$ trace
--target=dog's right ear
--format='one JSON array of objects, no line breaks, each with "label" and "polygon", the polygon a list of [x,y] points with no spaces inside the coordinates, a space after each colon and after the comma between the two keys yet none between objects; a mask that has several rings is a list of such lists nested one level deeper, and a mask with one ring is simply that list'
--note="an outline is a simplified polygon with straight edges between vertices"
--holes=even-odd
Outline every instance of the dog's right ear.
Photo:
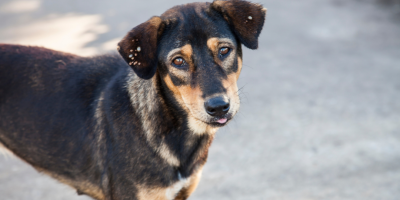
[{"label": "dog's right ear", "polygon": [[121,55],[124,59],[132,68],[139,77],[144,79],[148,79],[152,78],[156,71],[158,62],[157,55],[157,51],[158,39],[161,34],[163,30],[163,26],[162,19],[156,16],[143,23],[137,26],[130,31],[118,44],[118,50]]}]

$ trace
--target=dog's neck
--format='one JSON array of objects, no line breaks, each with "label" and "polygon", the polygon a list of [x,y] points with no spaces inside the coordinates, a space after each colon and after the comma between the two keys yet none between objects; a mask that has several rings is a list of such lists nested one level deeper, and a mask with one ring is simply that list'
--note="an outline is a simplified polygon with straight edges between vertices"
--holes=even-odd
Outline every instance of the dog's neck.
[{"label": "dog's neck", "polygon": [[171,165],[180,169],[182,174],[190,174],[205,163],[208,153],[208,149],[213,139],[216,129],[211,129],[212,131],[199,134],[192,130],[188,126],[188,117],[180,115],[178,110],[173,106],[167,105],[168,100],[165,94],[159,89],[161,85],[161,80],[157,73],[152,79],[146,80],[138,78],[133,72],[129,75],[128,86],[127,86],[130,97],[131,103],[137,115],[142,120],[142,129],[148,143],[154,151]]}]

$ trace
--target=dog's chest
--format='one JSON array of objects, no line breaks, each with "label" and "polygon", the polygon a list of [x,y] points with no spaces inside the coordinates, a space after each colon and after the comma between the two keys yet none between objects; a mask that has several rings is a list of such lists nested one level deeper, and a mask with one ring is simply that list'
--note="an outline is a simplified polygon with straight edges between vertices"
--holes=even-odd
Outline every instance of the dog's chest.
[{"label": "dog's chest", "polygon": [[175,198],[179,191],[183,189],[188,187],[190,183],[190,177],[186,178],[182,178],[180,173],[178,171],[178,182],[175,183],[166,190],[166,199],[169,200],[173,200]]},{"label": "dog's chest", "polygon": [[174,200],[178,194],[181,190],[190,186],[191,181],[191,177],[186,178],[182,178],[180,174],[178,172],[178,181],[168,187],[164,188],[154,188],[142,187],[138,186],[139,191],[137,196],[139,200],[146,200],[150,199],[163,200]]}]

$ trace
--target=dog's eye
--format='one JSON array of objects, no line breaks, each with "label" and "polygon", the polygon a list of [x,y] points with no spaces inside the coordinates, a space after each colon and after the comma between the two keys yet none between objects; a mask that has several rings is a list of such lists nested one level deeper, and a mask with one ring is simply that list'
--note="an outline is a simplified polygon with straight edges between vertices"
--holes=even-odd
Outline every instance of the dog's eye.
[{"label": "dog's eye", "polygon": [[179,57],[177,59],[176,57],[173,61],[173,64],[177,66],[181,66],[185,64],[185,62],[183,58]]},{"label": "dog's eye", "polygon": [[231,48],[226,47],[222,47],[222,49],[221,47],[219,51],[220,55],[225,55],[229,53],[230,49]]}]

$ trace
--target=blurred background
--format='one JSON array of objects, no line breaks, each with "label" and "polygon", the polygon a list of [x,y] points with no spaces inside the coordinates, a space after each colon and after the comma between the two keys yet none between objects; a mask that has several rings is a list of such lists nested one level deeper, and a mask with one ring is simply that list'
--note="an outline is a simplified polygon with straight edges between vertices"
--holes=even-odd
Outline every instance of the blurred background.
[{"label": "blurred background", "polygon": [[[244,65],[240,80],[242,107],[234,121],[218,132],[209,154],[209,159],[204,169],[203,177],[196,192],[189,199],[194,200],[400,200],[400,0],[263,0],[258,2],[268,8],[267,19],[260,39],[258,51],[244,49]],[[146,0],[0,0],[0,43],[15,43],[27,45],[37,45],[86,56],[116,51],[116,44],[130,29],[155,15],[159,15],[172,6],[192,2],[188,0]],[[31,167],[13,156],[0,154],[0,200],[89,200],[84,196],[77,196],[74,190],[44,175],[38,173]]]}]

